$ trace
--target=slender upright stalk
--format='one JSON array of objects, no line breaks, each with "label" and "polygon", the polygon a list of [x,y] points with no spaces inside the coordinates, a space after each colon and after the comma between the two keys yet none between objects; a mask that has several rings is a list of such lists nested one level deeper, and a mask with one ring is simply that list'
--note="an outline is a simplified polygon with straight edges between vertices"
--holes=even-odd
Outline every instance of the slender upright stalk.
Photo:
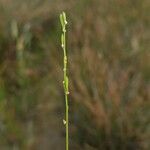
[{"label": "slender upright stalk", "polygon": [[69,109],[68,102],[68,93],[69,95],[68,87],[68,83],[67,68],[67,59],[66,44],[66,27],[67,23],[66,16],[65,12],[62,12],[60,15],[60,20],[62,27],[61,42],[61,46],[63,50],[64,55],[63,66],[64,64],[63,73],[63,84],[64,88],[65,100],[65,110],[66,108],[65,112],[66,110],[65,115],[65,120],[62,121],[64,122],[66,129],[66,150],[69,150],[69,128],[68,130],[69,126],[69,120],[68,113]]}]

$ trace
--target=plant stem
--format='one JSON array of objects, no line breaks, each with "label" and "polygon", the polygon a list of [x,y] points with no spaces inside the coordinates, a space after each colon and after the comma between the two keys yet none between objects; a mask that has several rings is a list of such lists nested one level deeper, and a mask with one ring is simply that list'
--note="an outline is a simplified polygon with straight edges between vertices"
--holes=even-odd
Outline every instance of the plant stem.
[{"label": "plant stem", "polygon": [[67,24],[66,15],[63,11],[61,15],[60,13],[60,20],[62,27],[61,43],[61,44],[63,51],[64,55],[63,60],[64,58],[63,62],[64,60],[63,72],[64,70],[63,81],[64,90],[65,98],[65,120],[63,120],[66,128],[66,150],[69,150],[69,113],[68,98],[69,91],[68,90],[68,83],[67,68],[67,59],[66,44],[66,26]]}]

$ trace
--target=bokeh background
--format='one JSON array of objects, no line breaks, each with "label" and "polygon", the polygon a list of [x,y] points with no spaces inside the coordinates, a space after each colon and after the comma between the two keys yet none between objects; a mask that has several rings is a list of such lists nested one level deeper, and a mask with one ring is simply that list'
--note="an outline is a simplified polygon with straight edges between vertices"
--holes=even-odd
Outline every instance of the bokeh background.
[{"label": "bokeh background", "polygon": [[70,93],[69,97],[70,109],[70,150],[150,150],[150,86],[149,82],[150,76],[150,0],[0,0],[0,150],[61,150],[65,149],[65,128],[62,121],[64,117],[65,106],[62,82],[63,78],[63,52],[60,45],[60,40],[61,28],[59,20],[59,14],[64,10],[66,11],[68,23],[67,41],[69,62],[69,75]]}]

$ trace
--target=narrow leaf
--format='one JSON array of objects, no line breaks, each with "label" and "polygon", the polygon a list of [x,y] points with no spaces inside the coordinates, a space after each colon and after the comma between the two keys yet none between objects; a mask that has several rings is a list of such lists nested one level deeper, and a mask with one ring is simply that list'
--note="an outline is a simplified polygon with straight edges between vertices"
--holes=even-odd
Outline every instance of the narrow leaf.
[{"label": "narrow leaf", "polygon": [[66,15],[64,11],[62,14],[63,16],[63,20],[65,24],[66,21]]},{"label": "narrow leaf", "polygon": [[65,78],[66,82],[66,90],[68,93],[68,89],[69,81],[68,77]]}]

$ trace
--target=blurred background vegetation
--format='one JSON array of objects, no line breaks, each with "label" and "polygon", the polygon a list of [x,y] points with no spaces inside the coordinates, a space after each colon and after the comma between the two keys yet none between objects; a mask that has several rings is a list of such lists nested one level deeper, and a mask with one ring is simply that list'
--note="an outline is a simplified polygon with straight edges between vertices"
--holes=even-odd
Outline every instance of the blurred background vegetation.
[{"label": "blurred background vegetation", "polygon": [[64,98],[62,82],[63,76],[62,66],[63,54],[60,44],[60,37],[61,29],[59,21],[59,15],[62,10],[67,11],[68,21],[68,50],[69,60],[70,92],[70,149],[76,150],[150,150],[150,87],[149,83],[150,73],[150,4],[150,0],[82,0],[78,1],[72,0],[9,0],[0,0],[0,150],[61,150],[65,149],[65,130],[62,122],[64,115]]}]

